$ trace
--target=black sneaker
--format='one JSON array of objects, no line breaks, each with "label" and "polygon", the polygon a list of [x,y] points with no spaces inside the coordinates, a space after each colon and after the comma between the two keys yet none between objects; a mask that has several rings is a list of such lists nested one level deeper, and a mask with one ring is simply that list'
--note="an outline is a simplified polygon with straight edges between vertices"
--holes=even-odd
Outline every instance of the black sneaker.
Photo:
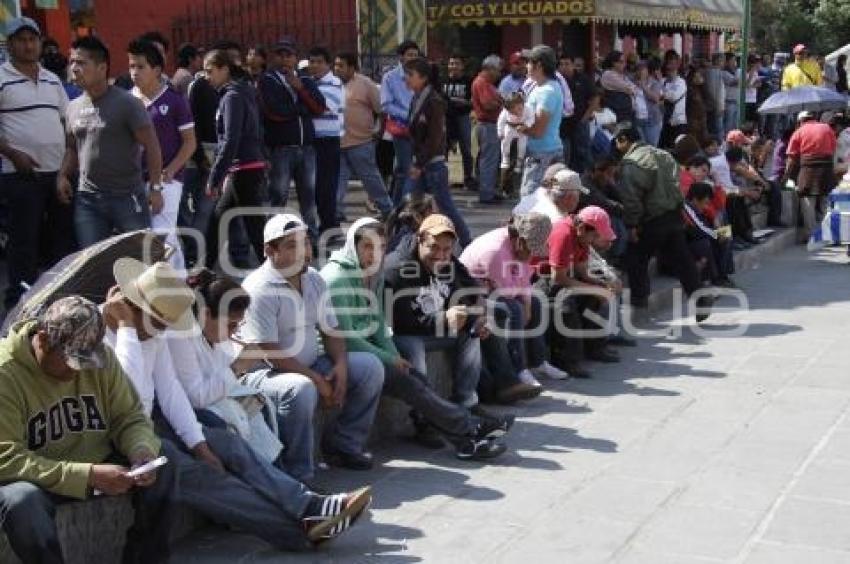
[{"label": "black sneaker", "polygon": [[364,471],[372,469],[374,462],[371,454],[366,452],[357,454],[344,452],[337,450],[326,450],[324,453],[326,462],[330,465],[357,471]]},{"label": "black sneaker", "polygon": [[603,349],[598,349],[586,353],[586,357],[590,360],[603,363],[619,363],[621,360],[619,356],[611,350]]},{"label": "black sneaker", "polygon": [[701,323],[707,319],[711,314],[711,310],[714,302],[714,298],[710,296],[702,296],[696,300],[696,322]]},{"label": "black sneaker", "polygon": [[608,344],[613,346],[630,347],[637,347],[637,341],[621,334],[611,336],[608,340]]},{"label": "black sneaker", "polygon": [[562,368],[567,371],[571,378],[582,379],[589,379],[593,377],[590,372],[581,368],[578,364],[573,364]]},{"label": "black sneaker", "polygon": [[489,440],[499,438],[505,435],[513,425],[515,420],[515,415],[488,417],[481,420],[476,429],[474,435],[474,439],[479,440]]},{"label": "black sneaker", "polygon": [[463,460],[483,460],[492,459],[497,457],[504,453],[507,449],[505,445],[496,441],[475,439],[471,438],[458,446],[456,453],[457,458]]}]

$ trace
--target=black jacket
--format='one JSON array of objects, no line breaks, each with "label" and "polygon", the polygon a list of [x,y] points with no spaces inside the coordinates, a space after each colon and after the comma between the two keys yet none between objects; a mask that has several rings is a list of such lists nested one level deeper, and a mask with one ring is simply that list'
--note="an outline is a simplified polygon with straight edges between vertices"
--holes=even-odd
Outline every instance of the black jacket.
[{"label": "black jacket", "polygon": [[241,81],[232,81],[221,88],[219,108],[216,118],[216,130],[218,142],[215,162],[212,167],[209,183],[213,186],[221,186],[228,171],[234,164],[263,161],[264,157],[261,151],[259,117],[257,107],[255,90],[249,83]]},{"label": "black jacket", "polygon": [[304,146],[311,145],[315,137],[313,117],[320,115],[325,111],[325,100],[314,81],[309,76],[298,74],[304,88],[297,91],[288,86],[280,72],[269,70],[261,75],[257,84],[263,120],[265,145],[269,147],[290,146]]},{"label": "black jacket", "polygon": [[219,103],[219,94],[204,76],[199,76],[190,83],[188,91],[188,100],[193,116],[197,145],[196,151],[192,158],[200,170],[208,171],[212,163],[207,163],[202,143],[217,143],[218,139],[216,128],[216,115]]},{"label": "black jacket", "polygon": [[[386,288],[393,292],[392,306],[393,332],[398,335],[436,336],[438,323],[442,329],[446,329],[444,312],[454,305],[475,305],[484,291],[457,258],[452,257],[451,267],[439,275],[434,275],[423,266],[418,257],[418,244],[411,247],[400,248],[386,257],[384,267]],[[463,288],[481,289],[481,293],[475,292],[460,299],[458,303],[452,303],[451,296]]]}]

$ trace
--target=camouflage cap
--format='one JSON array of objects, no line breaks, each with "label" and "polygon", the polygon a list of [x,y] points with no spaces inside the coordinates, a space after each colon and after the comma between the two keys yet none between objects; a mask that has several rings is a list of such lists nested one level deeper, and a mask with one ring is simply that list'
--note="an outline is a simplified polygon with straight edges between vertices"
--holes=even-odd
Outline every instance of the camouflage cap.
[{"label": "camouflage cap", "polygon": [[531,213],[514,215],[511,221],[512,225],[521,239],[525,240],[529,250],[534,257],[544,257],[548,256],[548,238],[551,232],[552,227],[550,218],[542,214],[533,212]]},{"label": "camouflage cap", "polygon": [[81,370],[99,368],[103,367],[104,351],[103,342],[105,327],[102,316],[96,304],[80,296],[70,296],[58,300],[52,304],[38,317],[39,329],[47,333],[49,348],[63,351],[68,366],[75,370]]}]

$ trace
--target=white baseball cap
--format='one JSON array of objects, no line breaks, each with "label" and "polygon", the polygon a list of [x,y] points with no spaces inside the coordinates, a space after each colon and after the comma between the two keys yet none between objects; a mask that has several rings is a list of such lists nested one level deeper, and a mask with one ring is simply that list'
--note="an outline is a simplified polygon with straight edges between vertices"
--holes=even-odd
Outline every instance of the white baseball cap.
[{"label": "white baseball cap", "polygon": [[568,190],[574,190],[586,195],[590,193],[589,189],[583,186],[581,179],[579,174],[571,169],[566,168],[557,172],[554,177],[554,183],[553,190],[561,191]]},{"label": "white baseball cap", "polygon": [[294,214],[277,214],[268,220],[264,228],[264,243],[268,243],[294,233],[309,230],[305,222],[298,216]]}]

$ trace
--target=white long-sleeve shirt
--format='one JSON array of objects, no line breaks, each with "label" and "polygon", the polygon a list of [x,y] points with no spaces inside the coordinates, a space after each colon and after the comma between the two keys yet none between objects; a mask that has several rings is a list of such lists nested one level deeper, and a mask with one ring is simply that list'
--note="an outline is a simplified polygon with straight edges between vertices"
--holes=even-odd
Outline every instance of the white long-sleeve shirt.
[{"label": "white long-sleeve shirt", "polygon": [[141,342],[135,328],[119,327],[117,332],[107,328],[104,340],[114,351],[121,366],[131,381],[143,404],[146,413],[150,418],[155,398],[165,418],[186,446],[191,449],[201,442],[205,441],[201,425],[198,421],[187,396],[178,379],[167,344],[163,336],[157,336]]},{"label": "white long-sleeve shirt", "polygon": [[665,101],[671,103],[675,104],[669,123],[672,126],[687,124],[686,105],[687,84],[683,78],[678,76],[674,78],[665,78],[663,84],[663,96]]},{"label": "white long-sleeve shirt", "polygon": [[197,409],[204,409],[227,397],[231,389],[239,383],[231,368],[235,356],[231,350],[221,344],[212,346],[199,334],[189,337],[167,335],[168,348],[174,363],[177,377],[193,407]]},{"label": "white long-sleeve shirt", "polygon": [[497,121],[497,133],[500,138],[505,137],[507,132],[511,130],[518,135],[522,135],[517,132],[515,126],[524,125],[528,127],[532,127],[536,118],[534,111],[530,106],[525,105],[523,109],[523,115],[520,117],[503,108]]}]

